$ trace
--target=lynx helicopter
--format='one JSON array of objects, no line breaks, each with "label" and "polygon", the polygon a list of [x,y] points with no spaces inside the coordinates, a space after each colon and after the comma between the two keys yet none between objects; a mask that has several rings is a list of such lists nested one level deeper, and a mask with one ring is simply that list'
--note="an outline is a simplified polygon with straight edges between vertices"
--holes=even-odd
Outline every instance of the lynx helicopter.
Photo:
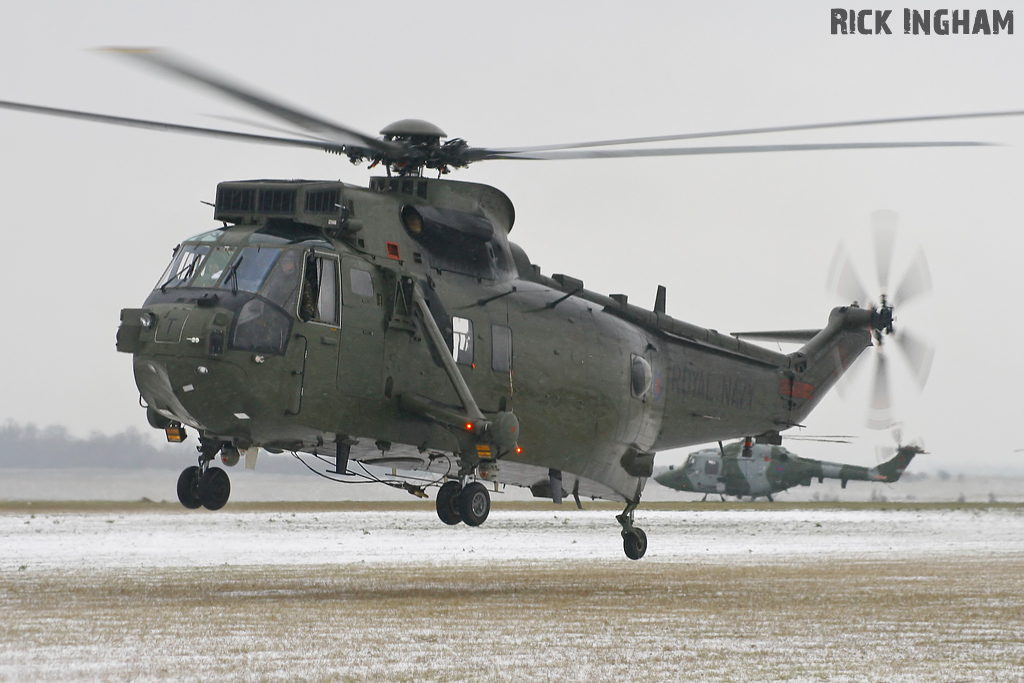
[{"label": "lynx helicopter", "polygon": [[800,457],[781,446],[755,443],[747,439],[714,448],[704,449],[690,454],[681,468],[670,467],[653,478],[659,483],[676,490],[705,494],[704,501],[709,494],[752,498],[764,497],[773,502],[773,494],[797,486],[810,486],[814,478],[821,484],[827,478],[840,480],[844,490],[848,481],[858,480],[891,483],[898,481],[914,457],[926,452],[916,444],[898,445],[890,459],[872,468],[823,461]]},{"label": "lynx helicopter", "polygon": [[198,433],[198,463],[182,471],[177,492],[184,507],[220,509],[230,497],[230,481],[224,469],[210,465],[219,454],[226,464],[254,461],[257,451],[306,453],[329,460],[338,475],[359,463],[390,468],[409,491],[421,496],[428,485],[439,485],[435,507],[442,523],[479,526],[490,514],[488,484],[521,486],[558,503],[569,494],[624,502],[619,521],[626,556],[639,560],[647,550],[646,535],[633,521],[657,451],[742,436],[780,445],[782,431],[801,424],[858,355],[894,332],[894,298],[834,308],[823,329],[780,333],[803,344],[786,354],[672,318],[666,312],[666,290],[659,286],[653,311],[629,304],[625,295],[600,295],[569,275],[546,276],[509,237],[515,215],[511,199],[492,186],[441,179],[451,170],[489,159],[543,160],[847,149],[981,145],[977,142],[835,143],[629,149],[621,145],[752,134],[1024,113],[963,114],[803,125],[527,147],[474,147],[425,121],[407,119],[385,127],[378,138],[300,110],[160,51],[121,49],[117,53],[240,102],[305,131],[292,137],[239,132],[10,102],[0,107],[32,113],[163,131],[324,150],[386,171],[363,187],[341,182],[266,180],[221,182],[217,189],[213,217],[223,225],[182,241],[142,307],[123,309],[115,348],[133,356],[134,377],[150,424],[180,442],[189,427]]}]

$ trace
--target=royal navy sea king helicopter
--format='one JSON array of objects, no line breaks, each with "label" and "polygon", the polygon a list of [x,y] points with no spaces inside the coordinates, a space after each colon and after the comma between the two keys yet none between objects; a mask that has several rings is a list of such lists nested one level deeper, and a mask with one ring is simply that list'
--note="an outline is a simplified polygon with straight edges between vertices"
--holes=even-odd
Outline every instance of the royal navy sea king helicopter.
[{"label": "royal navy sea king helicopter", "polygon": [[834,308],[824,329],[784,333],[803,344],[795,353],[778,352],[668,316],[665,289],[659,287],[653,311],[629,304],[625,295],[600,295],[569,275],[546,276],[509,237],[516,216],[508,196],[487,185],[441,179],[448,171],[489,159],[541,160],[838,149],[978,145],[973,142],[900,142],[625,149],[620,145],[771,132],[980,116],[975,114],[780,127],[531,147],[476,148],[427,122],[408,119],[387,126],[379,139],[284,104],[161,51],[120,48],[116,53],[213,90],[305,131],[290,137],[220,130],[8,102],[2,108],[99,122],[260,143],[321,149],[386,171],[363,187],[340,182],[273,180],[222,182],[217,188],[214,217],[222,226],[183,241],[142,307],[123,309],[115,346],[133,357],[135,379],[151,425],[180,441],[188,428],[198,433],[198,464],[183,470],[177,488],[183,506],[218,509],[227,502],[231,486],[225,470],[211,465],[218,454],[229,464],[259,451],[306,453],[329,459],[339,475],[362,462],[410,475],[404,487],[422,496],[426,474],[437,484],[436,513],[445,524],[482,525],[490,510],[489,485],[518,485],[557,502],[570,495],[622,501],[626,506],[618,517],[626,556],[637,560],[647,551],[646,535],[633,521],[657,451],[743,436],[778,445],[783,431],[801,423],[860,353],[893,333],[896,296]]},{"label": "royal navy sea king helicopter", "polygon": [[891,458],[873,467],[868,467],[823,461],[798,456],[782,446],[743,440],[691,453],[682,467],[671,467],[653,477],[658,483],[676,490],[705,494],[704,499],[711,495],[757,498],[764,497],[773,502],[773,494],[798,486],[810,486],[813,480],[838,479],[845,490],[848,481],[867,481],[889,483],[898,481],[914,457],[926,452],[917,444],[897,445]]}]

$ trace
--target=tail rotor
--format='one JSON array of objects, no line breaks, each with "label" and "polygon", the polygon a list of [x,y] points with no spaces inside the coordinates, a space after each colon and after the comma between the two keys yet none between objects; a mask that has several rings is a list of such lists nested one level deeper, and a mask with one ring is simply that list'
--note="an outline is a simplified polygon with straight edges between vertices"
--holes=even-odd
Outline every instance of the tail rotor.
[{"label": "tail rotor", "polygon": [[919,390],[925,386],[934,358],[934,347],[928,342],[904,329],[896,327],[894,312],[897,306],[902,306],[931,292],[932,288],[930,272],[923,249],[918,249],[894,292],[890,294],[889,287],[899,221],[898,213],[881,209],[871,214],[874,243],[874,255],[878,295],[873,300],[862,284],[855,266],[844,244],[840,243],[833,258],[826,288],[845,302],[868,307],[873,311],[874,368],[867,427],[878,430],[890,428],[895,424],[891,392],[891,368],[886,350],[886,340],[891,338],[900,350]]}]

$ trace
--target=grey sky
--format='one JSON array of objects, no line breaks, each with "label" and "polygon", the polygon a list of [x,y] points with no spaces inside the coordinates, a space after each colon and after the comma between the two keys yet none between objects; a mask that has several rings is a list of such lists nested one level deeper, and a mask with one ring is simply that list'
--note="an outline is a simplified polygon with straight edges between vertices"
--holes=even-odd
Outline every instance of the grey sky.
[{"label": "grey sky", "polygon": [[[899,4],[875,3],[872,8],[892,9],[891,36],[831,36],[828,4],[819,2],[480,3],[180,2],[16,3],[6,8],[0,30],[0,99],[205,126],[232,126],[207,114],[257,118],[237,106],[89,48],[108,45],[162,45],[311,111],[371,134],[398,118],[423,117],[478,146],[521,145],[894,116],[1024,108],[1024,25],[1012,35],[905,36]],[[513,237],[544,270],[578,276],[591,290],[628,294],[633,303],[651,306],[658,283],[668,286],[668,313],[721,331],[821,327],[833,302],[822,290],[829,262],[840,238],[861,254],[862,280],[873,280],[868,215],[877,208],[896,209],[903,219],[893,271],[898,278],[919,243],[928,252],[935,289],[933,296],[897,312],[900,323],[931,339],[938,349],[929,385],[921,396],[898,374],[896,392],[906,436],[925,438],[930,465],[956,471],[1024,469],[1016,432],[1024,365],[1016,355],[1024,323],[1020,315],[1021,189],[1024,185],[1024,117],[739,138],[742,143],[973,140],[1005,143],[987,148],[820,152],[658,159],[480,163],[454,177],[494,185],[509,194],[518,212]],[[67,425],[75,434],[146,426],[131,374],[130,357],[113,351],[119,309],[141,304],[179,240],[214,226],[209,202],[221,179],[325,177],[364,185],[370,173],[334,156],[0,112],[0,193],[4,209],[0,353],[0,420]],[[808,421],[809,432],[864,433],[868,371],[846,401],[830,395]],[[873,463],[873,434],[853,448],[793,447],[812,457]],[[998,8],[1020,12],[1022,2],[1004,2]]]}]

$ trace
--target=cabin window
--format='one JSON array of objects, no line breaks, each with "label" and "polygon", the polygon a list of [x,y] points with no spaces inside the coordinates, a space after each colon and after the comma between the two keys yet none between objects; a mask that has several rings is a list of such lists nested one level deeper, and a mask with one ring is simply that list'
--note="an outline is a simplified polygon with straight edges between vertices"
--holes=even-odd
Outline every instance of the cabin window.
[{"label": "cabin window", "polygon": [[353,268],[349,270],[350,276],[350,284],[352,293],[359,297],[372,298],[374,294],[373,284],[371,274],[367,271]]},{"label": "cabin window", "polygon": [[185,245],[178,249],[157,285],[158,290],[168,287],[177,287],[184,286],[194,275],[201,260],[209,251],[209,246]]},{"label": "cabin window", "polygon": [[453,357],[457,363],[468,365],[473,365],[474,359],[473,322],[467,318],[452,317],[452,349]]},{"label": "cabin window", "polygon": [[492,355],[491,359],[492,369],[499,372],[512,372],[512,367],[513,350],[512,343],[512,331],[510,327],[498,325],[492,325]]},{"label": "cabin window", "polygon": [[706,475],[717,475],[719,472],[719,461],[712,459],[710,459],[705,462],[705,466],[704,470]]},{"label": "cabin window", "polygon": [[222,281],[220,286],[235,291],[240,290],[250,292],[258,292],[266,279],[268,274],[281,254],[280,250],[270,248],[249,247],[242,249]]},{"label": "cabin window", "polygon": [[300,316],[304,320],[334,325],[338,325],[338,263],[336,258],[316,254],[308,256],[302,286],[303,286],[300,304]]}]

